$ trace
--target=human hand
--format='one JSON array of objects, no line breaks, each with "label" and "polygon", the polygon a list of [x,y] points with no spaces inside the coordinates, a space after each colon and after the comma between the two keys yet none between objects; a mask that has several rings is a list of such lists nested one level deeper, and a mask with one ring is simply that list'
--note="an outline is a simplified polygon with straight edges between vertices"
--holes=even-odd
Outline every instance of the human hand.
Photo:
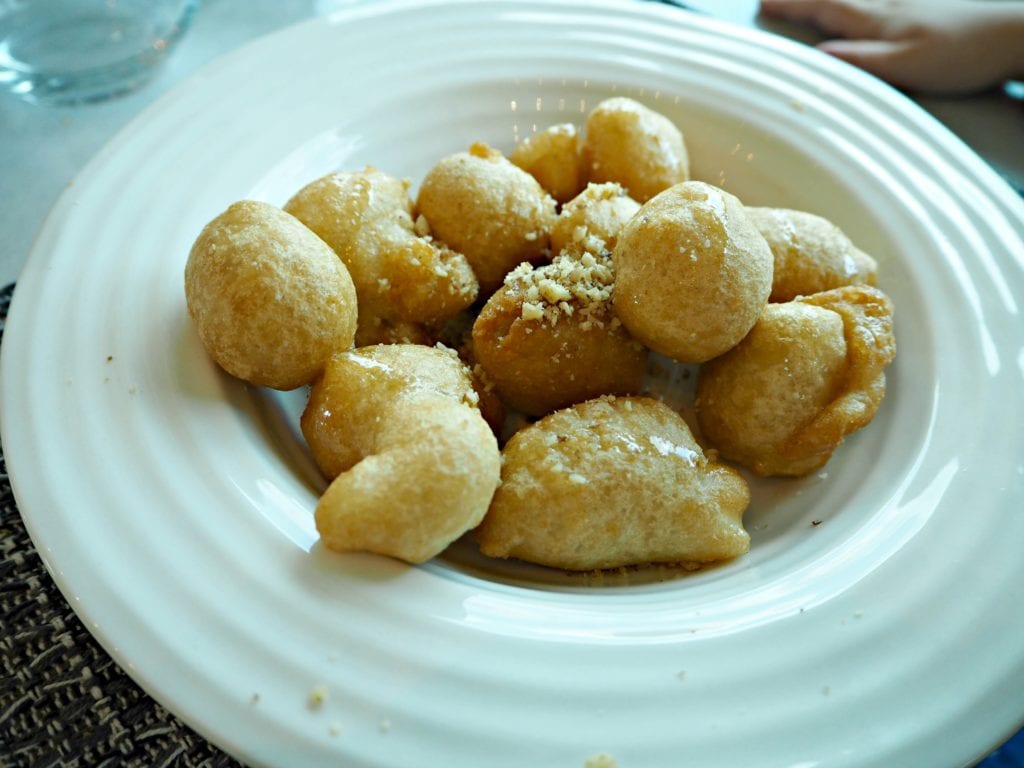
[{"label": "human hand", "polygon": [[819,49],[865,70],[904,90],[953,95],[981,91],[1018,76],[1024,76],[1024,1],[984,2],[977,0],[761,0],[762,15],[811,25],[833,38],[819,44]]}]

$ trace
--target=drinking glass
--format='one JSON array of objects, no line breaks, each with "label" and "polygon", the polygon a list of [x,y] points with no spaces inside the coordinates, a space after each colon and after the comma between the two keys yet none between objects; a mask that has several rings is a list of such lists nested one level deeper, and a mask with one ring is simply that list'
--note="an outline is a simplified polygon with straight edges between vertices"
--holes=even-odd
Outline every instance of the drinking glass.
[{"label": "drinking glass", "polygon": [[0,87],[31,101],[43,103],[71,104],[101,100],[136,89],[151,77],[189,25],[198,0],[0,0]]}]

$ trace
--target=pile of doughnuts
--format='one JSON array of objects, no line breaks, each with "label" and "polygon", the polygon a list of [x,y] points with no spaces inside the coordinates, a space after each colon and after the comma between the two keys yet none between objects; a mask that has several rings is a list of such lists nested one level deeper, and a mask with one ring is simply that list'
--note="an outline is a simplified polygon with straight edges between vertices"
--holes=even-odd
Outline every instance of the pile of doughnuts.
[{"label": "pile of doughnuts", "polygon": [[[747,206],[725,190],[691,178],[682,131],[666,117],[627,97],[596,104],[581,129],[566,123],[539,130],[506,155],[482,142],[441,159],[424,177],[414,198],[410,183],[373,168],[333,173],[307,184],[280,208],[256,200],[236,203],[210,222],[195,241],[185,269],[185,299],[203,345],[225,372],[256,385],[281,389],[310,388],[300,428],[328,484],[314,512],[321,539],[330,549],[371,551],[418,564],[472,530],[483,554],[579,571],[658,563],[706,564],[735,558],[750,549],[742,519],[752,497],[746,475],[800,477],[823,466],[848,435],[871,422],[885,394],[885,369],[895,357],[892,301],[876,287],[877,264],[832,223],[808,212]],[[644,390],[652,354],[698,367],[693,423]]]}]

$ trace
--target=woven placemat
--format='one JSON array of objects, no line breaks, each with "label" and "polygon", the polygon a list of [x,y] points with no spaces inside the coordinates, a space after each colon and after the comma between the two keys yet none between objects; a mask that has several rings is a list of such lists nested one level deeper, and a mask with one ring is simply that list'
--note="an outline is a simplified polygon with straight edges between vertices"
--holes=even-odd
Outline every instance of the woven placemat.
[{"label": "woven placemat", "polygon": [[[207,742],[142,691],[107,654],[78,619],[47,572],[25,528],[17,508],[0,447],[0,767],[89,768],[236,767],[239,763]],[[1021,768],[1024,764],[1024,732],[988,758],[978,768]],[[13,290],[13,285],[0,290],[0,342]]]},{"label": "woven placemat", "polygon": [[[240,765],[178,720],[139,688],[99,645],[76,616],[46,570],[24,526],[12,492],[3,457],[0,452],[0,766],[90,768],[94,766],[138,768],[169,766],[216,768]],[[0,291],[0,339],[13,290],[10,286]]]}]

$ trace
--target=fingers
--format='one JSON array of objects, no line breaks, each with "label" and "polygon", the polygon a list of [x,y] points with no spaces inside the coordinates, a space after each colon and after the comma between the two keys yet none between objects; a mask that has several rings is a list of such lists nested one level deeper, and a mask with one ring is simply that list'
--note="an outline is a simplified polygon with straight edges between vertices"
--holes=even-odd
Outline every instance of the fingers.
[{"label": "fingers", "polygon": [[764,15],[798,23],[810,24],[826,34],[850,38],[876,38],[882,36],[883,24],[883,16],[871,3],[854,0],[761,0],[760,10]]},{"label": "fingers", "polygon": [[897,86],[906,85],[903,81],[906,76],[905,67],[900,65],[905,61],[911,43],[904,41],[872,40],[829,40],[818,45],[819,50],[845,61]]},{"label": "fingers", "polygon": [[913,59],[912,52],[913,42],[902,33],[901,21],[893,16],[891,7],[886,4],[867,0],[761,0],[761,10],[765,15],[812,25],[827,35],[836,37],[817,45],[820,50],[869,72],[899,87],[912,86],[916,73],[907,71],[908,62]]},{"label": "fingers", "polygon": [[819,49],[871,73],[903,90],[951,95],[971,93],[1002,82],[1015,68],[1005,65],[1006,57],[1021,49],[1019,36],[1008,44],[1000,32],[1008,25],[991,9],[1018,3],[985,3],[968,0],[943,2],[941,13],[924,0],[761,0],[761,10],[766,15],[811,24],[833,38],[818,45]]}]

